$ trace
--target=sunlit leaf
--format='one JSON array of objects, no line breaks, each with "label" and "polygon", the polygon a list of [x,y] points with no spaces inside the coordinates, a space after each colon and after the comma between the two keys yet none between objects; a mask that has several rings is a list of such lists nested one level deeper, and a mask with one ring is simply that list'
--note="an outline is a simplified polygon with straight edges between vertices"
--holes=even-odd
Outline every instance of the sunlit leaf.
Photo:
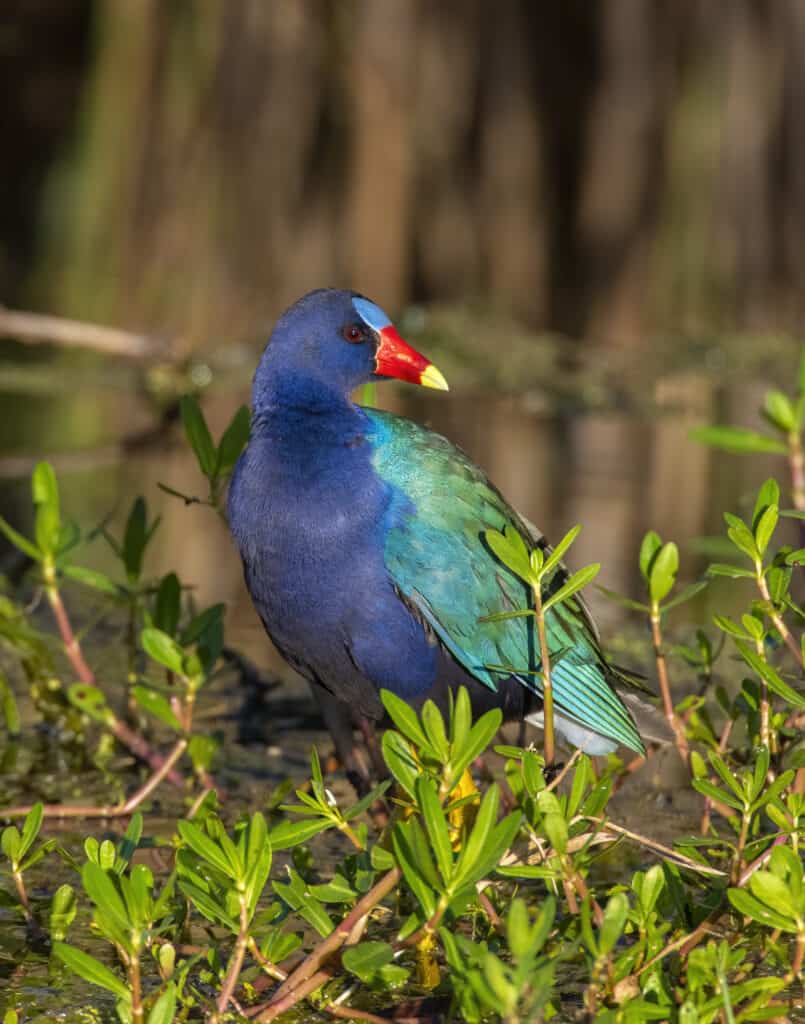
[{"label": "sunlit leaf", "polygon": [[70,969],[84,979],[111,992],[126,1003],[130,1003],[131,995],[126,985],[108,968],[93,957],[74,947],[60,942],[54,942],[52,948],[55,955]]},{"label": "sunlit leaf", "polygon": [[783,442],[764,434],[743,428],[727,426],[713,426],[694,429],[689,435],[692,440],[725,450],[733,454],[751,454],[758,453],[787,454],[787,447]]},{"label": "sunlit leaf", "polygon": [[567,600],[586,586],[597,576],[600,569],[600,563],[594,563],[575,572],[543,605],[543,611],[547,612],[550,608]]}]

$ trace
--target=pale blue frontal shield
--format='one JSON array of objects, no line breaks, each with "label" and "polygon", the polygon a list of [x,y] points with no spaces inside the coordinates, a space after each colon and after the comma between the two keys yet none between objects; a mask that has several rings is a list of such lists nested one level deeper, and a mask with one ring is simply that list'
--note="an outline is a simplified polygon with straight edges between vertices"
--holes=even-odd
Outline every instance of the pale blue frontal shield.
[{"label": "pale blue frontal shield", "polygon": [[391,325],[391,320],[377,305],[367,299],[359,298],[353,298],[352,303],[356,311],[361,318],[369,327],[378,332]]}]

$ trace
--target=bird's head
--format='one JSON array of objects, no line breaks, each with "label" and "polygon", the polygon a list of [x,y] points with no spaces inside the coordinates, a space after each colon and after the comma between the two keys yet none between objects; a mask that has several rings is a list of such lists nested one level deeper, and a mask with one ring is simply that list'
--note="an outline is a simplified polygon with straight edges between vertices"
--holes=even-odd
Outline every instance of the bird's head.
[{"label": "bird's head", "polygon": [[446,391],[448,386],[441,372],[427,359],[401,338],[388,316],[375,304],[357,293],[345,290],[325,289],[309,293],[292,305],[277,322],[255,376],[254,385],[255,406],[259,405],[261,397],[270,391],[279,375],[297,380],[300,390],[322,387],[346,395],[355,388],[370,381],[394,378]]}]

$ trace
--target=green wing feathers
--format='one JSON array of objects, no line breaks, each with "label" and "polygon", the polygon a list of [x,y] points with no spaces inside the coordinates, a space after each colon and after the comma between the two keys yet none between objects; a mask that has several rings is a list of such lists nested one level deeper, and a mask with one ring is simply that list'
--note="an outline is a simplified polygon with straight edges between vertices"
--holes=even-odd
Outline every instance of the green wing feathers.
[{"label": "green wing feathers", "polygon": [[[529,551],[546,543],[510,506],[477,466],[448,440],[404,419],[375,410],[365,410],[370,420],[374,467],[394,493],[383,546],[386,568],[405,599],[415,604],[452,655],[484,685],[496,690],[496,680],[512,675],[541,696],[540,661],[531,616],[492,622],[480,621],[496,613],[532,607],[531,589],[496,558],[483,537],[487,530],[516,530]],[[630,714],[608,681],[613,675],[600,650],[595,627],[583,603],[575,597],[548,610],[546,627],[555,704],[570,718],[641,753],[643,746]],[[567,572],[560,566],[546,586],[546,597],[565,582]]]}]

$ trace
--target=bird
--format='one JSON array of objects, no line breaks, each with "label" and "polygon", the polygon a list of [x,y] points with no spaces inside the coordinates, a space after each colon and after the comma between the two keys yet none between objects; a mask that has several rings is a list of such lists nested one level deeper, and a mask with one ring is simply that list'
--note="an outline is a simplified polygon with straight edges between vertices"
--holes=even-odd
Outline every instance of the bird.
[{"label": "bird", "polygon": [[[517,532],[528,550],[550,550],[543,535],[517,513],[469,456],[443,436],[404,417],[357,404],[350,396],[363,383],[393,379],[446,391],[447,381],[434,364],[405,341],[380,307],[356,291],[320,288],[298,299],[277,321],[253,377],[251,435],[233,473],[228,494],[228,522],[242,561],[246,586],[267,634],[286,661],[309,681],[373,723],[385,716],[379,692],[385,688],[417,710],[430,698],[444,711],[460,686],[468,689],[474,717],[498,707],[505,721],[529,721],[541,726],[543,706],[539,648],[528,617],[484,621],[502,611],[533,607],[531,589],[496,557],[486,540],[487,531]],[[556,733],[587,754],[605,755],[622,745],[640,755],[646,752],[632,712],[618,692],[635,678],[606,661],[594,620],[579,594],[550,608],[546,617]],[[545,597],[568,579],[562,564],[545,584]]]}]

